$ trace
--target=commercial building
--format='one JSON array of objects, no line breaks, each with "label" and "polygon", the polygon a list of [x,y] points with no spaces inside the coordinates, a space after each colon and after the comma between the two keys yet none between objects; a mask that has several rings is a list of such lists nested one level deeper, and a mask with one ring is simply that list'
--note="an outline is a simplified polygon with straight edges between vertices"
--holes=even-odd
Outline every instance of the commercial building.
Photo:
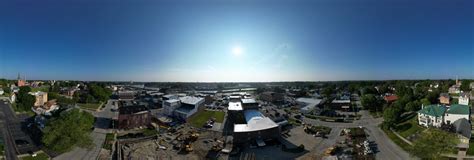
[{"label": "commercial building", "polygon": [[336,99],[331,102],[331,108],[335,110],[341,110],[348,111],[352,109],[351,106],[351,100],[349,99]]},{"label": "commercial building", "polygon": [[35,96],[35,101],[34,106],[37,107],[44,105],[48,100],[48,94],[45,92],[38,91],[36,92],[29,92],[29,94]]},{"label": "commercial building", "polygon": [[144,105],[131,105],[129,106],[123,106],[119,107],[118,124],[118,129],[130,129],[134,128],[143,127],[149,125],[151,121],[151,117],[150,112]]},{"label": "commercial building", "polygon": [[175,117],[181,119],[186,119],[197,112],[200,108],[201,109],[205,101],[205,99],[200,97],[196,97],[190,96],[179,97],[175,95],[166,95],[164,96],[163,97],[163,113],[169,116]]},{"label": "commercial building", "polygon": [[181,106],[176,109],[174,113],[174,116],[181,119],[186,119],[197,112],[203,105],[205,100],[204,98],[189,96],[184,96],[186,97],[181,97],[179,98]]},{"label": "commercial building", "polygon": [[234,143],[239,144],[251,142],[256,142],[260,146],[265,146],[265,140],[278,139],[280,135],[280,129],[279,125],[269,118],[264,116],[261,112],[258,111],[258,103],[253,99],[241,99],[241,102],[229,102],[228,111],[228,117],[226,123],[229,123],[231,125],[233,140]]},{"label": "commercial building", "polygon": [[277,124],[269,118],[264,116],[262,113],[257,110],[253,109],[245,110],[244,109],[243,114],[245,118],[245,124],[234,124],[234,131],[233,135],[234,143],[241,143],[253,141],[256,141],[259,146],[263,146],[265,145],[264,141],[279,138],[280,134],[280,129],[278,124]]},{"label": "commercial building", "polygon": [[118,94],[119,100],[131,100],[135,99],[135,97],[136,93],[133,91],[118,91]]}]

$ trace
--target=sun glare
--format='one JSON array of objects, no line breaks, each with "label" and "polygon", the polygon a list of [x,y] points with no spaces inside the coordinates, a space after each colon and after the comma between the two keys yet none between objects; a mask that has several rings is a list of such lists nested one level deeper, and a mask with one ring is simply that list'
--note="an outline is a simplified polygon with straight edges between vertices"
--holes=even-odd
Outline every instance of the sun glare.
[{"label": "sun glare", "polygon": [[234,55],[238,55],[237,56],[242,54],[242,48],[240,46],[236,46],[232,48],[232,52]]}]

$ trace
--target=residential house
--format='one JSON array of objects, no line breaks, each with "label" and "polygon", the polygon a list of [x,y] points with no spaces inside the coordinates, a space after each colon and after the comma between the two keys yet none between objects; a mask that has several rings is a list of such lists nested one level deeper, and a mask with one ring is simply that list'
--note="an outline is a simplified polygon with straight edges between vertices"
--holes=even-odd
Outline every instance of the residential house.
[{"label": "residential house", "polygon": [[467,105],[469,105],[470,95],[468,92],[465,92],[461,93],[458,100],[458,104]]},{"label": "residential house", "polygon": [[465,119],[464,117],[453,122],[453,124],[455,131],[458,135],[460,142],[457,146],[460,150],[464,150],[468,148],[469,148],[469,143],[471,136],[472,132],[471,134],[472,127],[469,120]]},{"label": "residential house", "polygon": [[460,89],[461,83],[462,82],[456,79],[456,84],[455,84],[448,89],[448,92],[451,94],[458,94],[462,91]]},{"label": "residential house", "polygon": [[441,93],[439,99],[440,103],[443,104],[449,105],[450,103],[450,97],[448,93]]},{"label": "residential house", "polygon": [[52,112],[58,109],[59,109],[59,104],[58,106],[55,99],[52,100],[48,101],[43,105],[41,106],[36,106],[32,107],[32,111],[39,115],[46,115],[50,116]]},{"label": "residential house", "polygon": [[14,93],[18,93],[19,91],[19,87],[15,86],[16,85],[11,85],[10,88],[11,92]]},{"label": "residential house", "polygon": [[35,96],[35,100],[36,98],[34,105],[36,107],[38,107],[45,104],[48,100],[48,93],[46,92],[38,91],[36,92],[29,92],[29,94]]},{"label": "residential house", "polygon": [[440,127],[443,123],[447,124],[451,124],[456,121],[460,119],[465,119],[470,120],[470,107],[466,105],[455,104],[450,106],[449,108],[444,105],[437,104],[435,105],[430,105],[426,106],[422,105],[422,109],[418,111],[418,119],[419,125],[427,127],[429,126],[434,127]]},{"label": "residential house", "polygon": [[466,105],[457,104],[453,104],[447,109],[444,115],[444,122],[447,124],[451,124],[455,121],[464,118],[468,120],[470,120],[470,107]]},{"label": "residential house", "polygon": [[4,91],[1,87],[0,89],[0,95],[3,95],[4,93]]},{"label": "residential house", "polygon": [[437,127],[441,127],[441,126],[443,122],[443,118],[444,114],[447,109],[444,105],[440,105],[438,104],[436,105],[430,105],[426,106],[422,105],[422,109],[418,111],[418,119],[419,125],[427,127],[430,126]]},{"label": "residential house", "polygon": [[385,97],[384,95],[384,99],[387,103],[391,103],[397,100],[398,100],[398,96],[394,95],[386,95]]}]

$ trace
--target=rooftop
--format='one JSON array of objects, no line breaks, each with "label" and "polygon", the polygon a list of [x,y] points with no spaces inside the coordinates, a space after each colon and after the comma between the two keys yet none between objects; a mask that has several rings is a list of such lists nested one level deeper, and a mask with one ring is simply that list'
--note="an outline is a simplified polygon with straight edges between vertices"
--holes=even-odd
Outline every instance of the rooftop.
[{"label": "rooftop", "polygon": [[204,101],[204,98],[191,96],[184,96],[186,97],[181,97],[179,98],[181,102],[182,103],[194,105],[198,104],[200,102]]},{"label": "rooftop", "polygon": [[245,99],[241,99],[242,103],[245,103],[243,104],[248,103],[257,103],[255,99],[251,98],[247,98]]},{"label": "rooftop", "polygon": [[423,109],[419,110],[418,113],[426,114],[429,115],[437,117],[439,117],[443,116],[446,111],[447,108],[443,105],[436,104],[438,105],[432,105],[424,106]]},{"label": "rooftop", "polygon": [[310,110],[314,109],[314,107],[320,104],[322,100],[323,99],[307,98],[297,98],[296,101],[302,103],[306,104],[305,106],[300,109],[305,110]]},{"label": "rooftop", "polygon": [[262,113],[257,110],[246,110],[245,109],[244,114],[247,124],[238,124],[234,125],[234,132],[249,132],[263,130],[278,127],[278,124],[277,124],[269,118],[264,116]]},{"label": "rooftop", "polygon": [[35,96],[39,96],[41,95],[48,94],[46,92],[38,91],[36,92],[30,92],[28,93]]},{"label": "rooftop", "polygon": [[453,114],[470,114],[470,107],[466,105],[456,104],[454,104],[450,106],[446,112],[446,113]]},{"label": "rooftop", "polygon": [[143,105],[133,105],[129,106],[123,106],[119,108],[119,114],[139,114],[148,112],[148,109]]},{"label": "rooftop", "polygon": [[394,101],[398,99],[398,96],[394,95],[387,95],[389,96],[384,96],[384,100],[387,101]]},{"label": "rooftop", "polygon": [[336,99],[331,102],[333,103],[351,103],[351,101],[349,100],[336,100]]},{"label": "rooftop", "polygon": [[229,102],[228,110],[237,110],[235,111],[243,110],[242,104],[239,102]]}]

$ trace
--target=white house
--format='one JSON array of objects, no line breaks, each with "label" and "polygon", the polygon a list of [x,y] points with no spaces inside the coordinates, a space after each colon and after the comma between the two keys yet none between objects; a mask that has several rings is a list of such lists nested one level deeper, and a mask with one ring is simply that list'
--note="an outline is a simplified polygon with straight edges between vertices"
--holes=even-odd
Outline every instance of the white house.
[{"label": "white house", "polygon": [[455,104],[449,107],[449,108],[443,105],[438,104],[434,105],[422,106],[422,108],[418,113],[418,117],[419,125],[425,126],[426,127],[430,126],[435,127],[441,127],[442,123],[451,124],[456,121],[464,118],[468,120],[470,120],[470,107],[466,105]]},{"label": "white house", "polygon": [[470,120],[470,107],[466,105],[456,104],[452,104],[447,110],[444,115],[444,122],[447,124],[451,124],[456,121],[463,118]]},{"label": "white house", "polygon": [[468,92],[464,92],[460,94],[458,101],[459,104],[465,105],[469,105],[469,102],[470,96]]},{"label": "white house", "polygon": [[1,87],[0,89],[0,95],[3,95],[4,93],[4,91]]},{"label": "white house", "polygon": [[444,114],[447,109],[444,105],[441,105],[437,104],[439,105],[434,105],[422,106],[422,108],[419,112],[418,110],[418,119],[419,125],[425,126],[426,127],[430,126],[437,127],[441,127],[441,125],[443,122],[443,120]]}]

